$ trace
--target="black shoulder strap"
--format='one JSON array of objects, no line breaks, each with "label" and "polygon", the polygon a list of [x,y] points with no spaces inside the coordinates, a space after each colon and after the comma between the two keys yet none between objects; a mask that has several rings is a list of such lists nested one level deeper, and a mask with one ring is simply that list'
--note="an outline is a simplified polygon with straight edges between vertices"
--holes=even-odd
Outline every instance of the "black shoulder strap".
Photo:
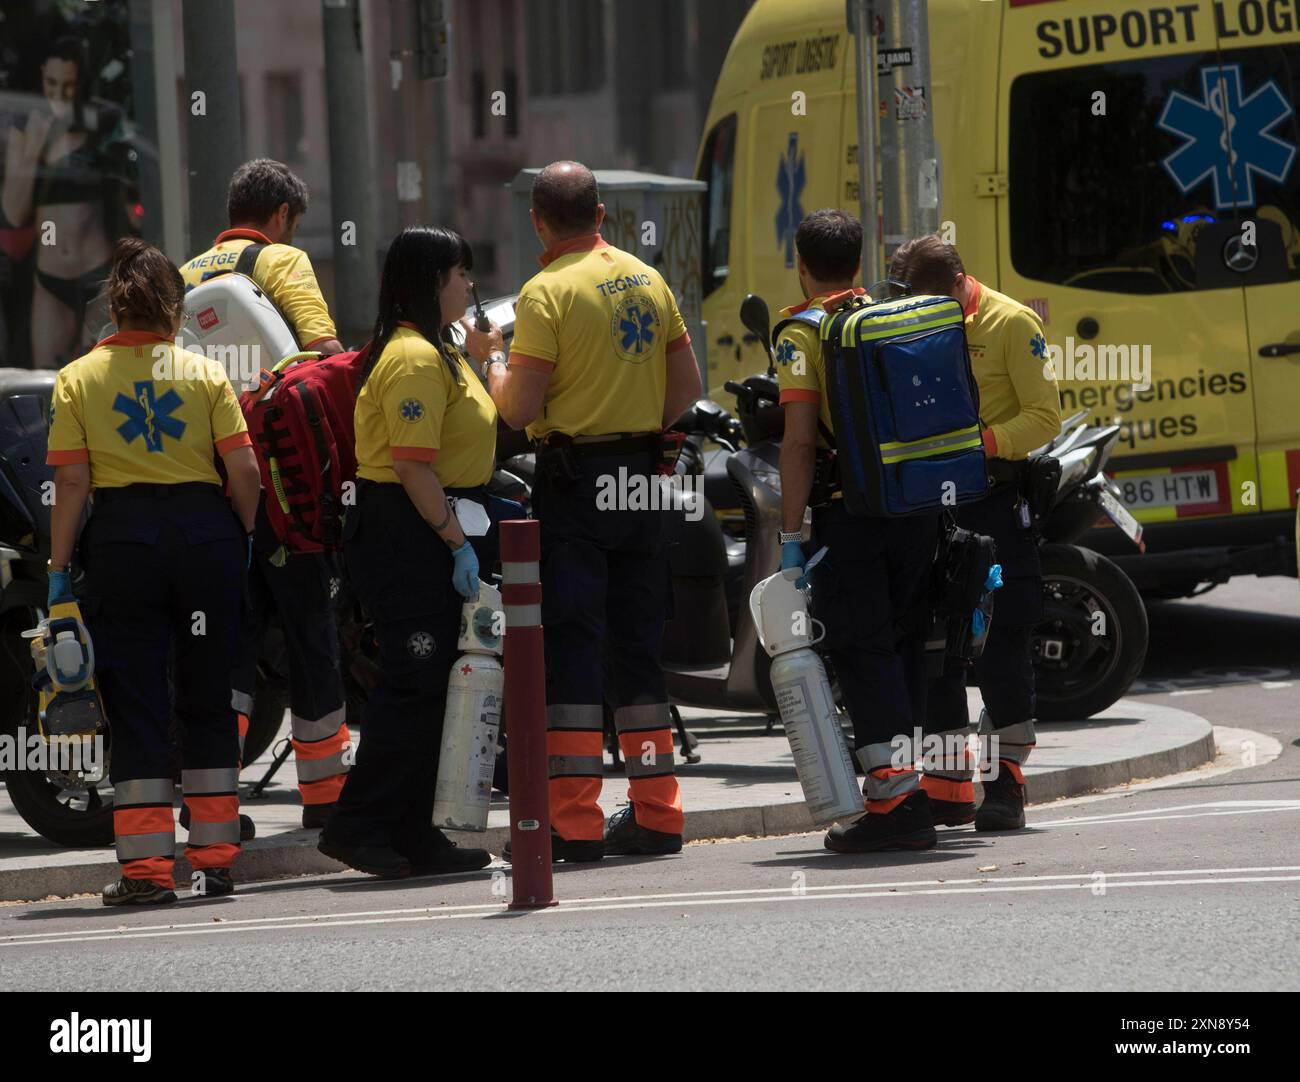
[{"label": "black shoulder strap", "polygon": [[234,268],[234,273],[239,273],[251,278],[258,257],[267,246],[266,244],[254,242],[246,246],[240,254]]}]

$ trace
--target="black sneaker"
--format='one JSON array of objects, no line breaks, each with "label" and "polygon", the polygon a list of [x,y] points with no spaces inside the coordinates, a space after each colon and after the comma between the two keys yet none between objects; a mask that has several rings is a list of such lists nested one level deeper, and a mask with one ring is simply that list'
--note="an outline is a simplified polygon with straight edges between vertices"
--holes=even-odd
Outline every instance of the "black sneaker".
[{"label": "black sneaker", "polygon": [[195,882],[194,896],[203,897],[219,897],[234,893],[235,886],[231,870],[227,868],[197,869],[196,871],[203,877]]},{"label": "black sneaker", "polygon": [[381,878],[404,878],[411,875],[411,862],[390,847],[381,845],[352,845],[335,842],[323,832],[318,841],[317,848],[322,854],[361,872]]},{"label": "black sneaker", "polygon": [[336,802],[326,802],[328,803],[308,804],[303,806],[302,817],[302,828],[307,829],[323,829],[327,822],[330,815],[336,806]]},{"label": "black sneaker", "polygon": [[606,823],[604,845],[605,852],[611,855],[666,855],[680,853],[682,846],[682,835],[661,832],[640,826],[635,820],[634,805],[630,804],[612,815]]},{"label": "black sneaker", "polygon": [[984,797],[975,818],[976,830],[982,832],[1013,831],[1024,828],[1026,824],[1025,813],[1025,789],[1004,766],[997,777],[983,782]]},{"label": "black sneaker", "polygon": [[104,886],[102,893],[102,901],[105,906],[148,905],[168,904],[177,901],[177,896],[172,889],[159,886],[151,881],[122,877],[117,882]]},{"label": "black sneaker", "polygon": [[935,846],[937,839],[928,795],[923,791],[915,791],[891,811],[884,814],[866,813],[846,826],[836,824],[825,835],[824,844],[827,849],[845,853],[864,853],[890,849],[922,850]]},{"label": "black sneaker", "polygon": [[[601,840],[567,840],[559,836],[552,828],[551,835],[552,863],[562,861],[571,863],[594,862],[601,860],[605,854],[605,842]],[[502,851],[502,859],[511,863],[511,843],[508,839]]]},{"label": "black sneaker", "polygon": [[[252,840],[256,835],[256,828],[252,818],[242,813],[239,815],[240,829],[240,843]],[[190,829],[191,818],[189,808],[187,804],[182,803],[179,818],[180,826],[187,831]]]},{"label": "black sneaker", "polygon": [[456,843],[449,840],[442,832],[435,829],[433,837],[418,851],[405,854],[410,862],[412,876],[424,876],[473,871],[486,867],[491,861],[491,855],[485,848],[460,848]]},{"label": "black sneaker", "polygon": [[974,802],[965,802],[941,800],[929,795],[929,802],[931,809],[933,822],[937,826],[957,826],[969,824],[976,819],[976,806]]}]

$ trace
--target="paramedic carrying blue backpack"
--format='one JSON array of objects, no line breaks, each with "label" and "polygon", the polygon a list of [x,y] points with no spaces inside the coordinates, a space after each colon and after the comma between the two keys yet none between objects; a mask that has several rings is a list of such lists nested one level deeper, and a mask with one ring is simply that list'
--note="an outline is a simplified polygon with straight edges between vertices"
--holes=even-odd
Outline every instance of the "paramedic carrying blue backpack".
[{"label": "paramedic carrying blue backpack", "polygon": [[968,352],[962,305],[949,296],[903,296],[872,303],[870,292],[827,298],[825,311],[808,307],[776,325],[773,342],[788,323],[799,320],[817,329],[822,345],[833,431],[821,433],[833,450],[819,464],[812,503],[819,503],[829,489],[838,489],[846,510],[855,517],[892,517],[945,512],[931,583],[931,624],[927,639],[927,666],[932,676],[942,669],[945,654],[966,662],[980,656],[992,618],[993,591],[1000,582],[992,539],[957,528],[950,512],[955,506],[985,498],[988,481],[979,417],[979,395]]},{"label": "paramedic carrying blue backpack", "polygon": [[908,296],[872,303],[869,296],[848,294],[836,309],[808,308],[779,323],[772,334],[774,341],[786,324],[798,319],[817,329],[823,346],[833,433],[822,433],[834,449],[834,470],[847,509],[852,515],[893,517],[941,511],[985,496],[988,476],[979,422],[979,395],[967,351],[962,306],[947,296]]}]

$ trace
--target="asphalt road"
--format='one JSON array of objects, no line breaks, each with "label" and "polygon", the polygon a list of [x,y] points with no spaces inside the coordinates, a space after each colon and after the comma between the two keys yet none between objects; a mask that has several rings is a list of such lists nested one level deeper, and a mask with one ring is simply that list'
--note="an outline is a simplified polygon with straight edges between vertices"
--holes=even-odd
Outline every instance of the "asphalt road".
[{"label": "asphalt road", "polygon": [[380,883],[348,874],[249,886],[229,900],[187,899],[169,909],[126,913],[102,908],[97,897],[0,907],[0,982],[5,989],[589,989],[1137,989],[1300,989],[1300,674],[1300,588],[1284,580],[1239,580],[1202,599],[1153,607],[1151,658],[1137,693],[1199,713],[1216,724],[1246,730],[1217,765],[1179,780],[1030,809],[1030,829],[1015,835],[979,836],[969,827],[941,831],[940,846],[926,853],[851,857],[827,853],[818,834],[690,845],[678,857],[556,869],[556,909],[519,914],[502,910],[509,883],[499,869],[461,878]]}]

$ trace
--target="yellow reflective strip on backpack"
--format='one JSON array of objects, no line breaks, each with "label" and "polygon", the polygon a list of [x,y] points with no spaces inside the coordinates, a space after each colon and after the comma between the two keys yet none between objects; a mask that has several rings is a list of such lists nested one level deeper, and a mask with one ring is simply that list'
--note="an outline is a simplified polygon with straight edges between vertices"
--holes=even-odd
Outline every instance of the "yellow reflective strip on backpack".
[{"label": "yellow reflective strip on backpack", "polygon": [[866,330],[859,328],[855,344],[881,338],[897,336],[903,330],[909,333],[949,326],[960,326],[963,322],[963,317],[959,314],[954,316],[913,323],[901,323],[875,330]]},{"label": "yellow reflective strip on backpack", "polygon": [[956,451],[973,449],[982,445],[982,438],[977,425],[920,440],[907,442],[889,442],[880,444],[881,463],[889,464],[913,458],[923,457],[940,452],[945,453]]}]

